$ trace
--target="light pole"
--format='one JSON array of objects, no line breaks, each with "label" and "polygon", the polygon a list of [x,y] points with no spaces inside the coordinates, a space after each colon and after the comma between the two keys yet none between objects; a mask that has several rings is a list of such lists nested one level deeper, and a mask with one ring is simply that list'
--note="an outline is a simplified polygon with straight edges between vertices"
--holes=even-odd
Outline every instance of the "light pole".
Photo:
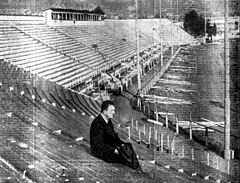
[{"label": "light pole", "polygon": [[172,8],[173,4],[172,5],[173,1],[171,0],[171,40],[172,44],[171,49],[171,55],[173,55],[173,6]]},{"label": "light pole", "polygon": [[[159,14],[160,26],[160,30],[162,27],[161,23],[162,21],[161,22],[162,17],[162,11],[161,13],[162,5],[161,0],[159,0]],[[163,47],[162,43],[163,45],[162,37],[160,37],[160,41],[161,47],[160,46],[161,52],[161,67],[163,67]],[[161,36],[161,31],[160,34]]]},{"label": "light pole", "polygon": [[225,159],[230,159],[230,69],[229,50],[229,38],[228,34],[229,28],[228,22],[229,4],[229,0],[224,0],[225,17],[224,34],[224,54],[225,72],[225,81],[224,100],[224,109],[225,133],[225,151],[224,155]]},{"label": "light pole", "polygon": [[179,14],[178,9],[178,0],[177,1],[177,21],[178,23],[179,19],[178,15],[179,16],[178,12]]},{"label": "light pole", "polygon": [[138,0],[136,0],[135,6],[136,12],[135,19],[135,23],[136,39],[136,50],[137,54],[136,52],[137,56],[137,72],[138,88],[138,92],[141,88],[141,83],[140,70],[139,55],[139,37],[138,22]]},{"label": "light pole", "polygon": [[177,43],[179,47],[179,27],[178,22],[179,24],[179,18],[178,5],[178,0],[177,1]]},{"label": "light pole", "polygon": [[204,44],[206,41],[206,12],[207,14],[206,9],[206,0],[205,0],[204,9],[204,17],[205,15],[204,19],[205,23],[204,28]]}]

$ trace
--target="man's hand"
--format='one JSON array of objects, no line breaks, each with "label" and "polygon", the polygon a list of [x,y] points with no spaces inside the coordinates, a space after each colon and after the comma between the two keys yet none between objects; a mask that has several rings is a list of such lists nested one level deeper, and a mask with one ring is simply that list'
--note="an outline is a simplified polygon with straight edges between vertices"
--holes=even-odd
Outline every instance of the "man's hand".
[{"label": "man's hand", "polygon": [[118,155],[119,155],[119,153],[117,149],[115,149],[114,153]]}]

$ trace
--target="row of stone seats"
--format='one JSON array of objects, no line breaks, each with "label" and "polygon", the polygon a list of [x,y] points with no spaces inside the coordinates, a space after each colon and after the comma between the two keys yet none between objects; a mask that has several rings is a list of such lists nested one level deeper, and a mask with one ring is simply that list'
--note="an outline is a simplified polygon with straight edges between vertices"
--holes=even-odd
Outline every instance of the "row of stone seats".
[{"label": "row of stone seats", "polygon": [[[115,48],[122,47],[119,49],[123,49],[116,59],[121,59],[125,58],[125,59],[130,57],[134,55],[135,54],[131,54],[131,56],[126,56],[122,58],[121,58],[123,54],[126,55],[127,55],[128,52],[132,52],[135,53],[135,42],[132,42],[131,39],[129,40],[125,38],[124,33],[125,32],[119,32],[118,28],[116,26],[116,29],[112,30],[109,27],[105,26],[96,26],[94,30],[92,29],[90,29],[91,32],[99,37],[103,37],[102,41],[106,44],[110,45],[114,45]],[[105,49],[100,47],[100,48],[102,52],[106,51]]]},{"label": "row of stone seats", "polygon": [[[129,177],[121,177],[122,173],[130,173],[135,180],[146,182],[148,179],[135,174],[131,174],[131,170],[125,167],[120,167],[107,164],[93,157],[89,153],[89,132],[90,122],[99,112],[99,103],[95,102],[87,96],[79,95],[54,84],[38,78],[32,79],[30,84],[25,84],[18,81],[10,81],[1,85],[1,93],[4,99],[1,108],[4,112],[5,116],[0,123],[5,128],[1,128],[1,155],[25,176],[35,181],[44,181],[48,182],[53,181],[71,181],[76,182],[84,180],[84,182],[117,180],[115,176],[119,179],[124,180],[129,180]],[[68,101],[68,104],[81,106],[84,110],[89,112],[89,115],[79,113],[77,109],[73,110],[62,106],[63,100]],[[156,175],[160,176],[178,175],[178,172],[169,172],[165,167],[165,170],[157,170]],[[150,155],[150,152],[140,151],[144,146],[140,144],[139,151],[141,158],[145,158],[145,155]],[[127,134],[123,127],[120,131],[120,135],[125,139]],[[102,176],[110,173],[106,169],[106,167],[115,171],[111,172],[109,176]],[[173,181],[180,178],[173,176]],[[146,156],[147,161],[151,156]],[[71,174],[76,172],[76,177]],[[184,178],[184,181],[188,182],[188,179]],[[60,91],[62,96],[58,96]],[[118,123],[114,121],[115,126]],[[197,180],[195,177],[191,180]],[[103,175],[99,175],[101,171]],[[10,103],[10,106],[5,105]]]},{"label": "row of stone seats", "polygon": [[[106,37],[108,37],[111,39],[106,39],[105,41],[107,44],[109,40],[113,39],[113,41],[111,41],[111,45],[114,45],[114,42],[113,42],[115,39],[115,45],[116,45],[115,49],[118,50],[118,53],[115,58],[114,56],[113,58],[117,59],[121,58],[123,54],[126,55],[131,52],[132,53],[136,52],[135,51],[135,43],[129,42],[129,40],[123,38],[126,37],[122,34],[124,33],[117,32],[119,33],[113,32],[109,32],[107,27],[103,26],[98,26],[100,27],[97,27],[95,34],[97,34],[99,37],[101,33],[102,34]],[[114,46],[113,48],[111,47],[112,50],[114,50]],[[134,55],[134,54],[130,56],[130,57]],[[125,58],[127,58],[126,56]]]},{"label": "row of stone seats", "polygon": [[124,41],[120,38],[122,37],[112,36],[113,35],[106,33],[108,32],[105,32],[104,26],[83,26],[85,27],[81,27],[81,29],[87,32],[94,37],[98,39],[103,43],[101,44],[105,44],[105,45],[113,47],[113,48],[123,45],[123,44],[126,45]]},{"label": "row of stone seats", "polygon": [[[69,92],[68,89],[64,89],[60,90],[61,87],[40,77],[34,75],[34,80],[29,77],[30,73],[26,72],[23,71],[23,70],[11,65],[7,62],[1,61],[1,80],[2,78],[1,84],[5,83],[6,85],[7,83],[7,87],[13,87],[13,88],[21,86],[21,89],[18,90],[23,89],[23,93],[25,93],[24,90],[27,89],[31,99],[32,95],[36,96],[40,96],[40,100],[43,100],[45,95],[50,97],[46,98],[45,96],[45,100],[49,101],[50,104],[54,104],[53,103],[57,104],[62,103],[58,101],[60,100],[53,100],[55,99],[50,96],[55,96],[59,99],[63,99],[67,97],[62,98],[62,94],[61,96],[57,95],[59,91],[62,91]],[[53,95],[49,95],[45,94],[43,95],[36,91],[36,87],[40,87],[44,91],[52,94]],[[92,106],[85,105],[86,107],[84,114],[85,113],[89,113],[86,111],[91,111],[92,107]],[[34,87],[31,87],[30,83],[34,83]],[[63,108],[63,105],[58,106]],[[20,83],[26,83],[22,85]],[[78,100],[82,102],[82,99]],[[75,108],[71,108],[72,111]],[[9,85],[8,80],[10,83]],[[31,88],[31,90],[28,89]]]},{"label": "row of stone seats", "polygon": [[95,44],[97,40],[91,35],[85,31],[84,30],[83,31],[81,27],[77,27],[77,26],[75,27],[71,26],[69,27],[55,27],[59,30],[63,31],[67,33],[71,36],[72,36],[77,40],[80,42],[84,43],[85,45],[90,46],[93,44]]},{"label": "row of stone seats", "polygon": [[[105,35],[95,32],[94,35],[90,29],[92,28],[91,26],[87,27],[85,25],[84,29],[83,27],[72,27],[70,31],[69,28],[58,28],[66,32],[72,36],[79,41],[84,43],[85,44],[90,47],[93,45],[91,44],[97,44],[98,46],[97,50],[104,55],[112,60],[116,59],[117,60],[122,54],[123,53],[129,49],[132,49],[132,47],[128,45],[124,44],[120,45],[121,44],[116,44],[117,40],[117,39],[113,37],[111,42],[108,42],[103,36]],[[98,29],[102,28],[100,27],[102,26],[97,26]],[[115,40],[115,44],[113,44],[114,42]],[[90,41],[93,40],[95,41]],[[118,50],[120,51],[115,51]]]},{"label": "row of stone seats", "polygon": [[[46,26],[36,27],[38,28],[31,27],[27,27],[27,29],[25,25],[25,27],[19,27],[20,29],[29,34],[33,37],[48,45],[53,48],[59,51],[62,53],[72,57],[78,61],[88,64],[87,60],[88,61],[97,62],[102,62],[104,61],[102,57],[96,52],[86,47],[70,37],[52,28]],[[67,48],[71,48],[66,53],[65,51],[66,47]],[[93,65],[89,64],[90,67],[94,67]],[[68,52],[73,52],[71,53]]]},{"label": "row of stone seats", "polygon": [[[86,149],[76,146],[77,142],[72,142],[72,137],[79,137],[76,135],[82,134],[87,139],[83,143],[89,147],[88,134],[90,121],[99,112],[99,104],[93,101],[88,97],[79,95],[64,89],[59,86],[55,85],[57,92],[62,92],[61,97],[56,100],[57,94],[53,91],[54,84],[40,79],[37,81],[32,81],[31,85],[12,81],[8,84],[4,83],[1,87],[6,100],[3,103],[9,103],[12,110],[7,110],[8,108],[5,104],[3,108],[7,117],[1,123],[4,127],[5,132],[1,131],[2,136],[9,141],[3,140],[1,142],[2,147],[1,155],[19,170],[24,173],[33,180],[38,181],[42,180],[47,182],[57,180],[64,178],[65,180],[75,178],[62,175],[76,171],[81,178],[87,181],[103,179],[106,182],[108,178],[100,176],[96,176],[96,172],[103,172],[104,175],[106,167],[99,168],[98,160],[87,153]],[[72,101],[68,104],[74,104],[80,106],[85,110],[86,114],[94,116],[87,117],[83,112],[79,113],[77,109],[75,111],[64,108],[59,100]],[[113,169],[112,165],[105,165]],[[37,88],[32,86],[33,84],[38,86]],[[71,149],[72,153],[69,153],[69,148]],[[30,154],[34,150],[34,155]],[[101,160],[100,165],[104,164]],[[37,137],[37,141],[33,140]],[[41,159],[38,159],[40,154]],[[42,85],[36,83],[43,83]],[[66,170],[65,173],[61,171]],[[28,133],[28,139],[26,136]],[[116,176],[116,172],[113,174]],[[122,181],[124,179],[120,177]],[[22,161],[17,161],[19,159]]]},{"label": "row of stone seats", "polygon": [[101,40],[98,38],[102,38],[103,35],[99,36],[101,37],[96,37],[93,35],[86,32],[86,30],[81,27],[76,28],[72,27],[70,31],[69,29],[64,29],[64,31],[65,31],[72,36],[77,40],[80,42],[81,42],[90,47],[94,44],[97,44],[100,50],[102,47],[102,49],[106,49],[110,46],[108,45],[107,45]]},{"label": "row of stone seats", "polygon": [[[86,127],[81,126],[88,120],[84,119],[71,119],[71,117],[65,113],[62,115],[59,110],[55,110],[56,107],[42,103],[46,108],[42,107],[38,111],[39,103],[35,98],[36,107],[30,101],[26,106],[26,102],[20,102],[20,98],[8,96],[16,102],[16,106],[12,101],[12,106],[15,107],[15,110],[8,119],[4,119],[5,123],[2,122],[1,126],[3,125],[6,133],[0,132],[8,141],[1,141],[1,155],[19,170],[26,173],[32,180],[49,182],[53,180],[57,180],[61,176],[66,179],[69,178],[62,175],[62,169],[75,169],[78,173],[78,175],[84,176],[85,179],[88,179],[87,173],[89,178],[94,177],[94,170],[82,169],[84,166],[81,162],[89,155],[85,152],[77,153],[73,156],[67,154],[63,149],[71,148],[68,144],[66,138],[57,137],[54,130],[62,129],[62,133],[68,129],[67,133],[72,132],[78,128],[77,133],[81,134]],[[38,141],[34,141],[34,137],[38,139]],[[70,129],[71,125],[75,128]],[[31,153],[34,149],[34,155]],[[91,160],[91,157],[86,159]],[[36,127],[32,124],[38,125]],[[58,149],[60,146],[62,150]],[[76,149],[72,151],[77,152]],[[42,163],[38,164],[40,160]],[[21,98],[27,97],[26,95]],[[25,135],[28,134],[29,138]],[[71,142],[73,147],[74,143]],[[34,130],[36,131],[34,136]]]},{"label": "row of stone seats", "polygon": [[[43,176],[44,172],[38,169],[43,167],[43,163],[40,168],[38,165],[33,171],[37,174],[32,176],[32,168],[35,167],[31,164],[33,163],[35,164],[32,158],[35,156],[30,156],[31,154],[27,151],[31,151],[29,145],[33,140],[33,135],[34,127],[31,123],[33,123],[33,119],[32,122],[30,116],[34,108],[29,108],[30,103],[27,99],[21,98],[12,93],[13,90],[9,91],[6,87],[6,91],[3,94],[6,96],[3,101],[11,104],[12,107],[15,111],[7,109],[5,104],[1,109],[5,112],[6,117],[2,118],[1,125],[2,126],[1,131],[1,136],[5,137],[5,140],[1,139],[1,156],[15,167],[20,172],[24,174],[30,174],[32,179],[36,179],[35,175],[41,177],[45,181],[50,181],[47,175]],[[39,120],[34,120],[35,123]],[[47,168],[45,167],[43,170]],[[37,114],[34,115],[37,116]]]},{"label": "row of stone seats", "polygon": [[[13,101],[21,101],[25,106],[22,107],[24,114],[23,116],[27,116],[30,118],[34,118],[38,119],[46,127],[56,131],[60,129],[64,131],[74,137],[78,137],[77,136],[81,130],[71,130],[68,125],[69,125],[68,120],[75,122],[80,122],[79,125],[84,125],[86,121],[92,120],[92,118],[96,115],[98,104],[93,102],[89,98],[77,96],[78,94],[75,95],[74,100],[70,100],[68,97],[74,95],[69,91],[64,89],[59,86],[54,88],[55,84],[50,84],[50,82],[46,82],[40,86],[39,86],[38,82],[43,83],[44,81],[40,79],[37,81],[33,81],[34,85],[38,85],[40,88],[34,87],[28,84],[23,84],[17,81],[15,82],[11,80],[11,83],[3,82],[2,85],[8,93],[10,90],[10,95],[12,95],[7,98],[11,98],[10,107],[14,108],[21,107],[19,103],[15,104],[18,106],[13,105]],[[71,120],[71,116],[75,114],[79,114],[72,119]],[[62,95],[57,95],[62,91]],[[50,117],[52,113],[54,116]],[[66,97],[62,96],[66,94]],[[42,118],[45,116],[45,119]],[[73,128],[76,129],[76,127]]]},{"label": "row of stone seats", "polygon": [[[24,131],[17,133],[7,133],[8,136],[3,135],[10,140],[3,144],[1,142],[1,155],[12,164],[21,172],[34,181],[41,182],[41,181],[50,182],[54,181],[59,182],[95,182],[99,181],[104,182],[111,181],[119,179],[127,181],[128,177],[122,177],[123,174],[131,172],[131,170],[120,167],[118,168],[100,161],[88,154],[86,150],[85,143],[74,142],[62,136],[51,133],[42,127],[34,127],[27,123],[32,121],[24,119],[20,120],[14,116],[8,119],[9,124],[13,124],[7,129],[3,129],[10,131],[17,132],[17,128],[21,129],[32,128],[33,133],[35,129],[35,135],[28,140],[24,141],[18,136],[23,135]],[[144,177],[140,178],[132,175],[137,180],[147,181]],[[14,124],[9,121],[16,120]],[[38,139],[34,142],[34,137]],[[35,154],[31,154],[33,150]]]},{"label": "row of stone seats", "polygon": [[[107,43],[102,43],[104,42],[102,36],[105,35],[106,37],[106,34],[101,34],[102,31],[94,31],[92,30],[92,26],[83,26],[79,27],[56,27],[56,29],[62,31],[60,32],[65,32],[77,40],[79,36],[80,38],[84,40],[83,43],[89,45],[87,46],[92,46],[90,41],[89,43],[89,39],[91,39],[95,40],[95,43],[98,43],[98,49],[99,53],[103,53],[103,56],[109,57],[113,59],[108,61],[108,62],[112,64],[116,63],[116,60],[125,60],[128,56],[128,58],[133,56],[135,51],[135,43],[131,45],[128,41],[125,45],[125,41],[121,40],[117,47],[113,48],[111,44]],[[115,42],[119,42],[119,37],[121,37],[121,35],[118,36],[117,38],[112,36],[109,33],[109,37],[111,37],[117,41]],[[103,26],[97,26],[97,30],[104,30]],[[93,66],[102,66],[100,61],[100,63],[95,63],[95,65],[90,65]],[[144,48],[147,48],[146,44]],[[90,61],[91,64],[94,61]],[[82,41],[81,39],[80,42]],[[116,43],[115,46],[117,45]]]},{"label": "row of stone seats", "polygon": [[[166,44],[173,45],[195,43],[198,41],[188,34],[183,30],[179,27],[175,25],[172,26],[172,23],[168,20],[162,20],[158,22],[154,19],[152,22],[141,20],[143,21],[139,21],[139,29],[142,40],[146,40],[149,42],[145,44],[152,43],[150,44],[154,44],[154,42],[160,41],[159,38],[163,40]],[[119,22],[115,22],[114,26],[118,28],[113,28],[115,29],[122,29],[127,27],[126,25],[128,25],[130,30],[127,32],[131,32],[131,30],[135,30],[134,29],[134,23],[129,22],[124,26],[123,27],[123,23]],[[112,22],[107,25],[112,26]],[[132,35],[133,34],[135,33],[132,31]],[[140,42],[141,44],[141,40],[140,38]]]},{"label": "row of stone seats", "polygon": [[12,65],[11,64],[0,59],[0,77],[3,81],[0,82],[2,83],[4,81],[4,83],[7,83],[8,80],[19,80],[24,83],[26,83],[30,82],[30,73],[28,72],[22,72],[24,71],[16,66]]},{"label": "row of stone seats", "polygon": [[12,169],[5,164],[6,163],[1,157],[0,166],[0,182],[18,183],[22,182],[26,182],[28,181],[24,181],[21,176],[20,173],[19,173],[13,169]]},{"label": "row of stone seats", "polygon": [[[111,29],[117,32],[117,34],[122,35],[121,37],[123,37],[128,41],[130,42],[133,47],[134,48],[136,44],[136,33],[134,23],[132,24],[128,22],[110,22],[106,22],[106,26],[110,29]],[[152,46],[153,44],[152,40],[151,42],[152,37],[152,35],[148,35],[148,36],[141,34],[141,31],[142,27],[139,27],[140,30],[138,31],[140,32],[139,37],[140,38],[139,41],[140,51],[142,51]],[[149,39],[150,37],[151,39]]]},{"label": "row of stone seats", "polygon": [[[1,41],[0,52],[0,56],[13,64],[32,72],[32,73],[37,74],[42,77],[45,77],[56,82],[59,82],[68,86],[70,82],[68,81],[76,80],[82,77],[81,80],[82,81],[86,78],[91,77],[92,73],[91,67],[75,61],[70,57],[67,56],[62,53],[57,51],[45,44],[34,38],[29,36],[29,34],[23,33],[20,29],[21,25],[19,28],[6,26],[6,28],[0,29],[1,33],[9,34],[8,36],[4,36],[1,34],[0,38],[5,39]],[[64,76],[64,73],[68,73],[74,71],[73,73],[66,76]],[[37,30],[38,29],[45,26],[37,26]],[[21,27],[26,29],[26,26]],[[58,78],[58,76],[62,76]],[[91,55],[88,56],[91,57]]]},{"label": "row of stone seats", "polygon": [[[168,39],[168,42],[172,45],[177,45],[194,44],[198,42],[196,39],[195,39],[181,28],[177,25],[176,25],[169,20],[165,19],[162,19],[161,21],[154,23],[157,25],[151,24],[152,26],[147,27],[153,29],[154,28],[160,32],[160,37],[162,36],[166,38],[164,39]],[[167,38],[173,38],[173,40],[169,39]],[[148,29],[147,31],[149,31]],[[171,43],[172,42],[174,43]]]},{"label": "row of stone seats", "polygon": [[[33,36],[39,36],[40,41],[42,38],[47,44],[47,41],[50,46],[52,41],[53,45],[54,49],[55,47],[59,47],[60,49],[69,47],[69,43],[71,43],[71,39],[66,35],[62,35],[58,32],[46,26],[39,25],[34,28],[26,26],[19,26],[18,28],[23,30]],[[128,46],[124,45],[116,47],[119,49],[114,49],[109,46],[107,50],[101,48],[105,44],[98,43],[101,45],[100,49],[100,53],[102,52],[106,53],[104,55],[112,57],[111,63],[114,64],[114,60],[122,59],[126,55],[133,56],[131,55],[135,53],[133,47],[136,45]],[[96,54],[92,56],[89,51],[84,57],[82,50],[78,55],[74,55],[77,60],[81,57],[81,63],[85,62],[89,62],[90,64],[89,66],[95,69],[101,68],[103,65],[107,66],[103,59]],[[34,73],[40,72],[43,77],[46,73],[48,79],[51,79],[51,72],[53,72],[49,70],[45,72],[43,67],[49,66],[50,62],[55,58],[53,51],[52,57],[47,60],[43,64],[34,66],[33,69],[36,69]],[[78,77],[75,76],[66,80],[63,77],[59,80],[54,79],[57,75],[52,75],[55,82],[59,81],[61,83],[66,85],[64,86],[71,86],[71,83],[75,80],[79,80],[79,74]],[[98,39],[95,37],[101,37],[97,32],[92,30],[87,26],[81,29],[81,33],[85,33],[85,38],[89,31],[95,36],[90,35],[90,38]],[[63,63],[68,60],[64,58],[58,65],[59,67],[54,70],[57,71],[62,69],[66,69],[67,65]],[[41,58],[45,59],[49,56],[44,55],[44,51],[42,47],[41,49],[43,50],[33,51],[30,53],[38,53]],[[21,53],[18,55],[16,54],[15,56],[22,56],[21,59],[29,59],[33,56],[25,55]],[[73,40],[73,46],[77,47],[76,40]],[[135,32],[130,30],[124,32],[131,32],[130,37]],[[58,43],[61,37],[65,38],[65,40]],[[55,63],[51,62],[51,68],[53,68]],[[32,65],[28,63],[28,69]],[[105,29],[100,26],[100,30]],[[146,46],[143,48],[147,48],[147,44],[143,44]],[[74,52],[78,53],[79,49]],[[108,36],[110,41],[111,36]],[[84,80],[81,77],[80,81]],[[116,39],[116,35],[113,39]],[[90,69],[88,73],[91,73]],[[68,74],[68,71],[64,72]],[[31,50],[32,48],[27,47]],[[111,45],[113,42],[111,40]],[[71,61],[69,59],[68,63]],[[64,65],[63,68],[60,67]],[[92,77],[89,76],[85,78]],[[86,41],[89,42],[89,39]],[[22,65],[23,67],[26,65]],[[141,40],[140,43],[141,45]]]},{"label": "row of stone seats", "polygon": [[168,27],[161,26],[158,30],[163,37],[164,40],[168,42],[172,45],[178,45],[176,44],[183,45],[191,43],[189,44],[194,44],[198,42],[197,40],[196,40],[179,27],[175,25],[171,25],[171,26],[167,28]]}]

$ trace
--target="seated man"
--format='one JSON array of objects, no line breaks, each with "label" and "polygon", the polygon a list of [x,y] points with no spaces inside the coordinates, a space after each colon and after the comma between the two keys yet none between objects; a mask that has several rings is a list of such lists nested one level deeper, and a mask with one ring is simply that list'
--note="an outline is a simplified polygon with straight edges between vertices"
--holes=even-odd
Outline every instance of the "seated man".
[{"label": "seated man", "polygon": [[[114,112],[115,114],[115,108],[113,102],[109,100],[102,102],[101,109],[101,114],[98,115],[94,120],[91,125],[90,130],[90,139],[91,151],[92,155],[97,157],[109,163],[118,163],[123,164],[130,167],[135,170],[140,171],[141,171],[141,168],[139,163],[136,157],[136,155],[132,146],[131,143],[126,143],[120,139],[117,133],[115,133],[113,125],[111,120],[113,117]],[[125,146],[128,146],[128,152],[130,151],[131,152],[129,157],[125,156],[123,151]]]}]

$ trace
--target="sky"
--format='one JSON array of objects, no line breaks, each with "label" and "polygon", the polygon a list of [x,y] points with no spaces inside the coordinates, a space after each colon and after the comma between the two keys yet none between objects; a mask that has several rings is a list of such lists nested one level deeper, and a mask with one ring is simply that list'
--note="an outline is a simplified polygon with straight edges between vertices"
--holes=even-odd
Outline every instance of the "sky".
[{"label": "sky", "polygon": [[[88,4],[95,3],[93,4],[100,5],[103,9],[104,10],[106,6],[109,8],[108,4],[111,4],[110,9],[114,10],[118,9],[119,5],[124,3],[127,6],[122,6],[122,8],[126,10],[130,4],[134,9],[134,6],[135,0],[40,0],[0,0],[0,9],[6,7],[6,3],[7,5],[8,3],[9,9],[15,10],[13,9],[18,8],[17,4],[22,4],[21,8],[25,8],[29,6],[29,5],[33,5],[36,4],[35,11],[40,12],[40,9],[43,8],[56,5],[62,5],[67,7],[78,8],[77,4],[82,4],[80,3]],[[154,1],[162,2],[163,6],[164,9],[169,12],[170,10],[170,2],[174,3],[173,4],[173,7],[176,13],[177,1],[178,3],[179,13],[181,13],[181,9],[185,9],[184,10],[182,14],[185,14],[187,10],[188,11],[189,11],[194,8],[195,9],[199,12],[204,12],[204,5],[206,1],[206,8],[207,12],[211,12],[212,14],[216,14],[220,12],[223,16],[224,8],[224,0],[138,0],[139,2],[141,1],[145,3],[141,3],[143,6],[149,4],[154,4]],[[240,0],[229,0],[232,1],[239,2],[240,4]],[[25,2],[26,6],[23,5]]]}]

